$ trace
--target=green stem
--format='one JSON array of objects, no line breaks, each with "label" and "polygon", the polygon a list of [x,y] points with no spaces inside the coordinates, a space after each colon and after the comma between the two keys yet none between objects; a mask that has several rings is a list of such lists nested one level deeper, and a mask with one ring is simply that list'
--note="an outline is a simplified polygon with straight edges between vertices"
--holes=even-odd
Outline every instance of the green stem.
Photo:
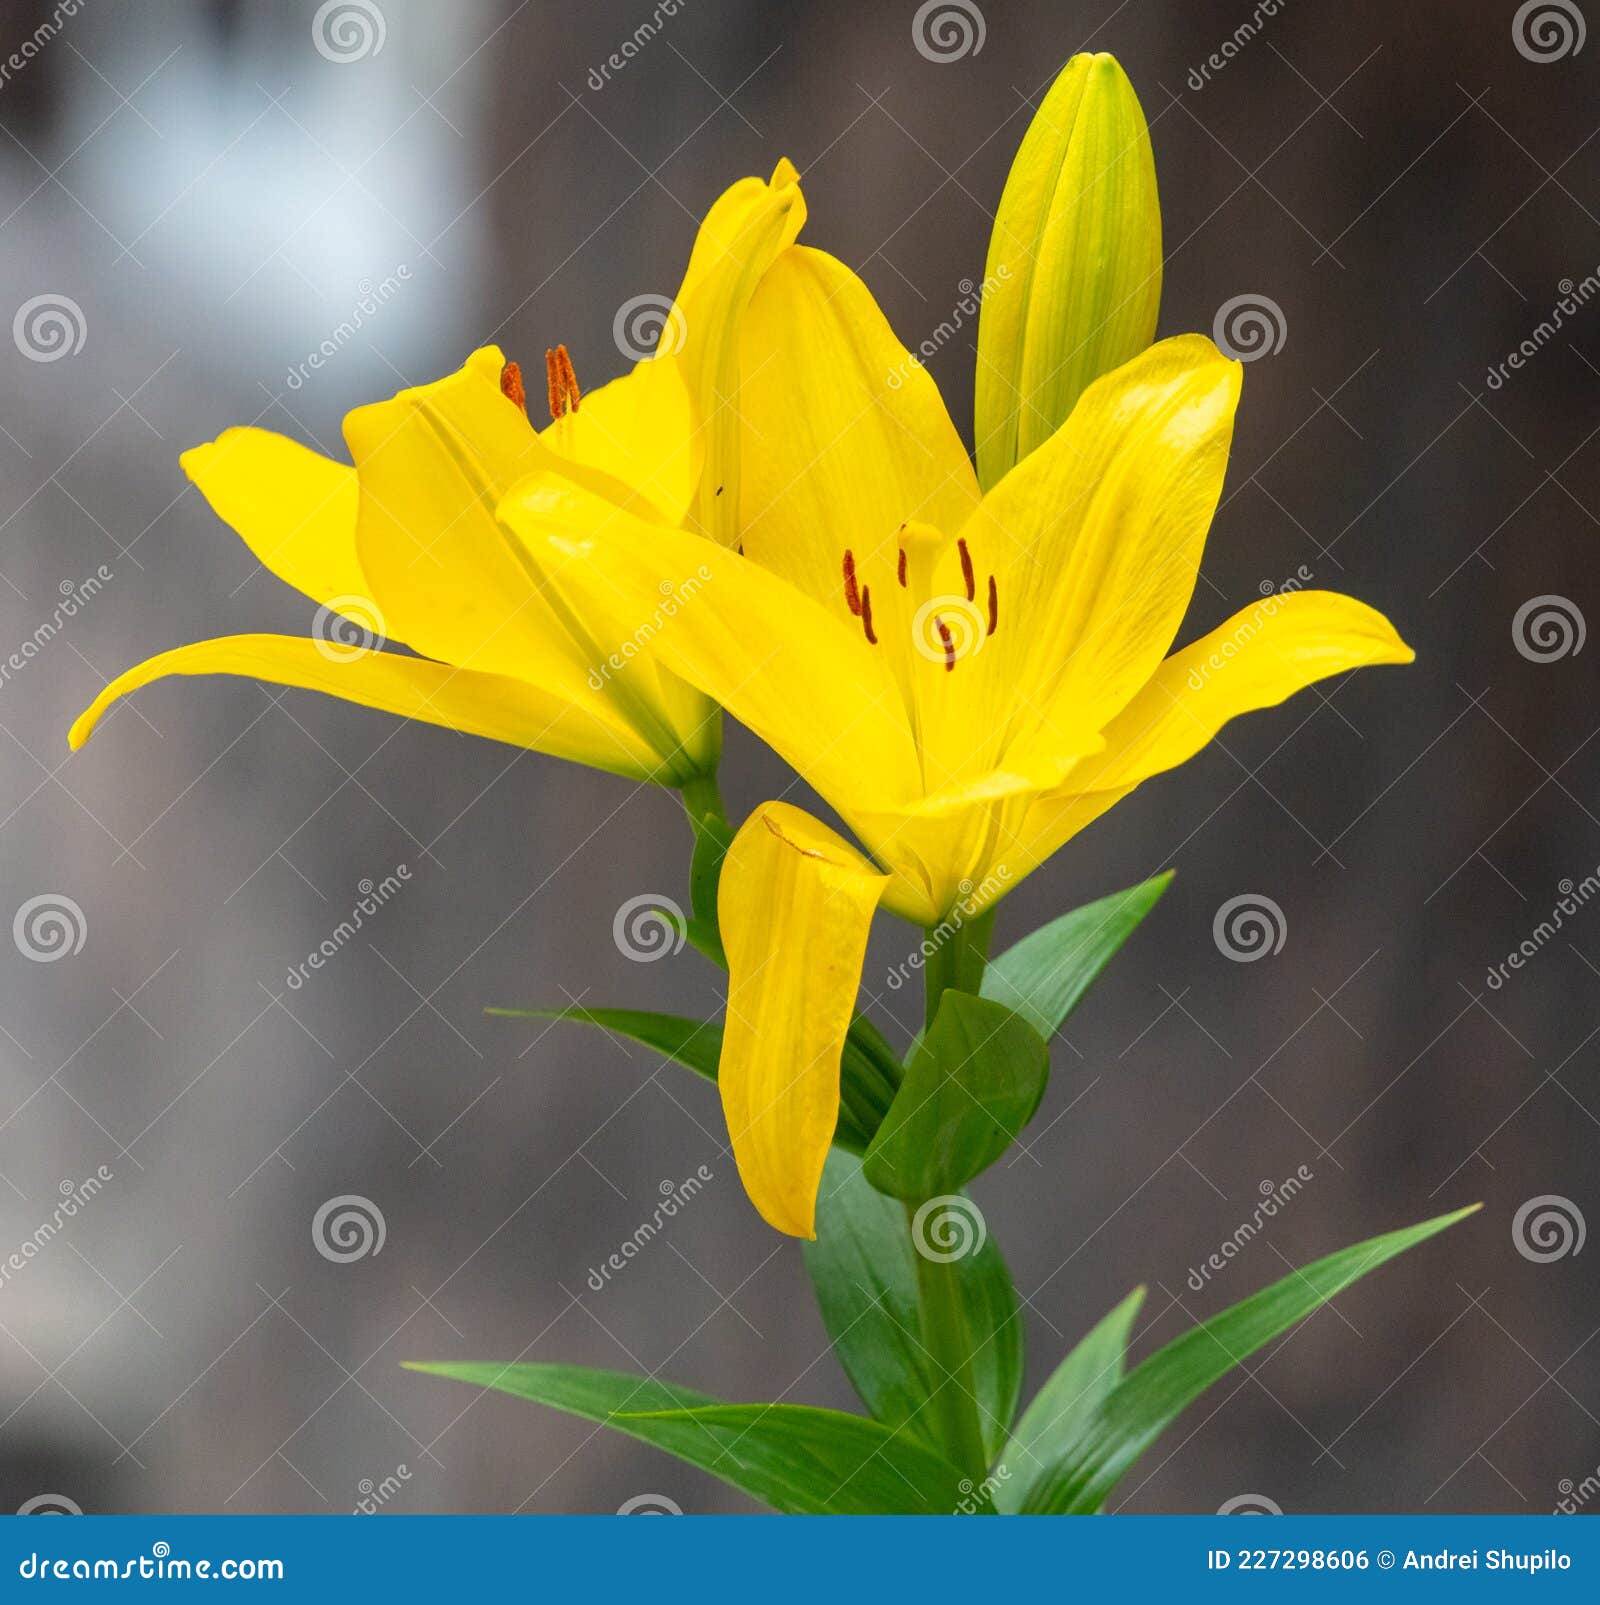
[{"label": "green stem", "polygon": [[727,968],[717,924],[717,894],[723,860],[734,834],[725,812],[715,771],[692,776],[681,788],[682,800],[695,838],[691,863],[690,885],[694,922],[690,932],[698,947],[723,968]]},{"label": "green stem", "polygon": [[925,1028],[932,1026],[944,991],[951,988],[973,994],[980,991],[987,964],[987,955],[996,909],[992,906],[970,919],[953,913],[944,923],[926,929],[926,947],[930,950],[926,963],[926,991]]},{"label": "green stem", "polygon": [[987,1474],[987,1456],[974,1393],[969,1339],[959,1272],[960,1260],[942,1261],[928,1257],[918,1243],[919,1234],[914,1224],[917,1205],[905,1204],[916,1267],[922,1340],[941,1378],[930,1401],[938,1436],[953,1464],[976,1483]]}]

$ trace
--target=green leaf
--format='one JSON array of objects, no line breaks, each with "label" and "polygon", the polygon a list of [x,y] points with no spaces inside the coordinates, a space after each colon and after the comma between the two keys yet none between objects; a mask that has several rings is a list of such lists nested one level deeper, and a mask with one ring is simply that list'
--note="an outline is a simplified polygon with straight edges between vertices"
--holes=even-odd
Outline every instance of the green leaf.
[{"label": "green leaf", "polygon": [[[867,1184],[858,1161],[837,1151],[828,1157],[817,1202],[816,1239],[802,1245],[824,1323],[840,1362],[862,1400],[879,1421],[934,1449],[938,1430],[927,1403],[944,1376],[920,1340],[916,1263],[904,1207]],[[1022,1380],[1024,1331],[1010,1277],[998,1246],[987,1237],[977,1252],[952,1262],[960,1281],[971,1351],[971,1380],[985,1443],[991,1458],[1005,1440],[1016,1409]]]},{"label": "green leaf", "polygon": [[465,1381],[559,1409],[639,1439],[709,1473],[785,1514],[952,1514],[960,1508],[993,1513],[986,1496],[963,1481],[957,1469],[912,1440],[873,1421],[835,1411],[783,1404],[727,1404],[697,1391],[623,1373],[561,1364],[409,1363],[407,1369]]},{"label": "green leaf", "polygon": [[1070,1441],[1075,1431],[1101,1404],[1122,1379],[1130,1332],[1145,1296],[1145,1288],[1136,1288],[1092,1329],[1065,1358],[1030,1403],[996,1465],[995,1502],[1002,1513],[1016,1513],[1036,1469],[1040,1468],[1053,1444]]},{"label": "green leaf", "polygon": [[1162,896],[1173,878],[1169,871],[1128,889],[1080,907],[1035,930],[989,964],[981,990],[983,996],[1006,1005],[1022,1015],[1047,1040],[1056,1033],[1093,982]]},{"label": "green leaf", "polygon": [[1019,1507],[1024,1514],[1085,1514],[1095,1512],[1145,1448],[1202,1392],[1257,1350],[1370,1271],[1477,1210],[1475,1205],[1412,1227],[1375,1237],[1298,1270],[1164,1346],[1119,1383],[1087,1418],[1076,1423],[1069,1438],[1051,1444]]},{"label": "green leaf", "polygon": [[[717,1076],[724,1030],[718,1023],[649,1011],[575,1006],[552,1009],[489,1008],[486,1012],[499,1017],[541,1019],[587,1024],[635,1040],[715,1083]],[[833,1142],[854,1153],[863,1152],[894,1095],[875,1044],[883,1042],[874,1029],[865,1047],[856,1040],[858,1020],[847,1037],[841,1064],[841,1111]]]},{"label": "green leaf", "polygon": [[902,1084],[866,1152],[863,1171],[874,1188],[911,1203],[954,1193],[999,1158],[1016,1139],[1036,1111],[1048,1078],[1049,1058],[1045,1041],[1021,1015],[998,1003],[954,990],[943,992],[934,1022],[912,1053]]}]

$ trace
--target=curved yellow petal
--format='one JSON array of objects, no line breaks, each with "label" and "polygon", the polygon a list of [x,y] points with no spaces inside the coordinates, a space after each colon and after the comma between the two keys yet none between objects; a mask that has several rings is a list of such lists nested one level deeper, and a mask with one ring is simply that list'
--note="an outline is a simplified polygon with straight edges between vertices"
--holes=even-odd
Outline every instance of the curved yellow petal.
[{"label": "curved yellow petal", "polygon": [[625,657],[652,661],[711,696],[788,760],[809,781],[842,808],[849,800],[903,802],[921,791],[917,757],[898,692],[881,653],[824,608],[762,567],[701,536],[646,523],[558,476],[540,475],[522,483],[501,505],[500,515],[540,566],[552,601],[584,619],[589,630]]},{"label": "curved yellow petal", "polygon": [[837,834],[790,804],[768,803],[752,813],[735,838],[723,866],[718,902],[720,926],[729,962],[730,988],[719,1074],[721,1098],[741,1179],[758,1212],[774,1227],[795,1236],[813,1237],[816,1194],[838,1116],[841,1051],[855,1006],[870,923],[887,879]]},{"label": "curved yellow petal", "polygon": [[663,779],[660,758],[593,692],[583,703],[522,680],[465,670],[392,652],[350,650],[319,640],[259,634],[219,638],[165,652],[128,671],[107,686],[73,725],[68,739],[73,751],[83,746],[113,702],[167,675],[228,674],[316,691],[396,715],[570,759],[637,779]]},{"label": "curved yellow petal", "polygon": [[342,598],[370,598],[370,591],[356,552],[357,490],[355,471],[281,435],[251,426],[226,429],[216,440],[182,453],[181,466],[219,517],[231,526],[268,570],[321,605]]},{"label": "curved yellow petal", "polygon": [[740,328],[758,284],[782,251],[794,244],[807,213],[796,168],[781,158],[768,181],[750,177],[735,183],[718,198],[701,223],[674,309],[662,335],[662,354],[675,356],[696,406],[703,440],[703,469],[690,525],[699,532],[730,546],[737,544],[740,501],[742,388],[750,368],[741,351]]},{"label": "curved yellow petal", "polygon": [[979,575],[995,575],[996,629],[969,667],[986,689],[987,715],[976,722],[998,731],[1007,767],[1035,768],[1039,749],[1082,751],[1083,732],[1101,730],[1151,677],[1171,644],[1188,605],[1226,469],[1242,370],[1204,337],[1189,335],[1162,342],[1087,388],[1067,422],[995,486],[962,532]]},{"label": "curved yellow petal", "polygon": [[[978,505],[977,483],[968,456],[931,377],[896,338],[865,284],[843,263],[821,251],[795,246],[775,262],[752,299],[744,330],[742,539],[747,554],[822,602],[838,617],[849,616],[841,563],[850,550],[859,585],[869,588],[880,618],[906,595],[897,579],[902,533],[909,521],[951,537]],[[879,632],[909,638],[909,629]]]},{"label": "curved yellow petal", "polygon": [[1317,681],[1361,666],[1410,663],[1415,655],[1381,613],[1354,599],[1332,592],[1306,591],[1272,596],[1240,612],[1211,633],[1166,659],[1151,680],[1105,730],[1106,750],[1075,766],[1063,791],[1034,805],[1025,824],[1027,868],[1041,861],[1140,782],[1186,761],[1209,743],[1230,720],[1245,713],[1274,706]]}]

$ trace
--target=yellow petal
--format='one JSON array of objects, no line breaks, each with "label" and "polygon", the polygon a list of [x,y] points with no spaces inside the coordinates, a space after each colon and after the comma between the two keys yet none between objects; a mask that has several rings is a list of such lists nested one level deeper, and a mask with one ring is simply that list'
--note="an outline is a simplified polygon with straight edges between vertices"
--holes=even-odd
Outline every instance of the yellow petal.
[{"label": "yellow petal", "polygon": [[1052,746],[1082,753],[1083,732],[1101,730],[1158,668],[1187,608],[1226,469],[1242,369],[1201,336],[1185,336],[1162,342],[1088,388],[1065,425],[995,486],[964,530],[978,576],[996,575],[997,627],[969,668],[987,689],[987,725],[1000,734],[1006,767],[1032,771]]},{"label": "yellow petal", "polygon": [[357,491],[355,471],[278,434],[252,427],[227,429],[217,440],[182,453],[180,464],[215,512],[237,532],[260,562],[273,574],[321,604],[341,598],[370,598],[370,591],[356,553]]},{"label": "yellow petal", "polygon": [[634,778],[649,779],[660,777],[660,758],[593,692],[583,704],[521,680],[464,670],[391,652],[348,650],[316,639],[260,635],[229,636],[165,652],[126,672],[106,687],[73,726],[68,739],[73,751],[84,745],[109,707],[120,698],[167,675],[228,674],[316,691],[400,716],[574,760]]},{"label": "yellow petal", "polygon": [[711,696],[788,760],[811,783],[828,795],[904,801],[921,790],[917,757],[898,692],[882,652],[868,646],[863,635],[761,566],[701,536],[649,524],[556,476],[538,475],[519,485],[501,506],[500,514],[542,569],[549,595],[628,656],[656,663]]},{"label": "yellow petal", "polygon": [[779,254],[792,245],[805,221],[806,209],[795,167],[786,158],[778,162],[769,182],[749,177],[731,186],[711,207],[700,227],[672,316],[662,334],[663,354],[675,354],[697,409],[704,444],[703,467],[692,523],[697,531],[730,546],[737,544],[740,500],[742,383],[750,368],[741,354],[740,329],[756,287]]},{"label": "yellow petal", "polygon": [[1306,591],[1273,596],[1240,612],[1213,632],[1166,659],[1148,684],[1105,730],[1106,749],[1075,767],[1061,793],[1035,804],[1024,829],[1027,845],[1018,872],[1025,873],[1144,779],[1177,766],[1209,744],[1228,721],[1245,713],[1274,706],[1321,679],[1366,665],[1410,663],[1415,656],[1384,616],[1363,603],[1333,592]]},{"label": "yellow petal", "polygon": [[1154,338],[1162,281],[1161,228],[1153,154],[1145,118],[1131,84],[1113,57],[1103,54],[1074,56],[1040,105],[1015,159],[998,209],[990,244],[978,334],[975,417],[980,480],[987,489],[1055,432],[1089,383],[1140,353]]},{"label": "yellow petal", "polygon": [[756,1208],[771,1225],[792,1235],[813,1238],[816,1193],[837,1120],[842,1047],[854,1010],[870,924],[886,879],[843,839],[794,806],[770,802],[751,814],[731,846],[722,871],[718,903],[720,926],[729,961],[730,989],[719,1075],[721,1096],[740,1177]]}]

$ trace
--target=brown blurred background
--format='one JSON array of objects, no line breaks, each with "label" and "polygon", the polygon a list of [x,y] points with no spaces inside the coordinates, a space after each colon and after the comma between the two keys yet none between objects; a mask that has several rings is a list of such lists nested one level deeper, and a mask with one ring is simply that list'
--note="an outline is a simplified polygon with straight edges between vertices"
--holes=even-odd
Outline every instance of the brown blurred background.
[{"label": "brown blurred background", "polygon": [[[45,27],[45,45],[0,80],[0,314],[64,297],[66,353],[37,349],[39,311],[0,351],[0,656],[21,649],[103,565],[110,576],[0,684],[0,917],[43,895],[81,909],[82,950],[50,962],[0,955],[0,1260],[102,1165],[113,1177],[0,1291],[0,1509],[54,1491],[93,1511],[344,1511],[389,1476],[405,1511],[607,1511],[646,1491],[698,1512],[750,1508],[722,1484],[582,1423],[399,1370],[405,1358],[553,1359],[656,1372],[733,1397],[851,1404],[814,1312],[797,1248],[765,1230],[739,1191],[709,1088],[633,1046],[483,1016],[486,1004],[599,1002],[713,1012],[717,979],[697,957],[630,963],[612,941],[612,912],[641,893],[684,896],[686,833],[672,798],[526,754],[245,681],[167,682],[139,697],[69,761],[64,730],[107,677],[153,651],[216,633],[309,629],[312,608],[264,573],[184,482],[177,453],[232,423],[258,422],[335,450],[345,409],[447,370],[488,339],[525,359],[564,339],[588,384],[622,370],[612,319],[633,296],[672,293],[701,210],[728,181],[789,155],[804,170],[812,241],[856,265],[914,346],[981,276],[991,214],[1031,105],[1075,50],[1113,50],[1152,120],[1169,254],[1161,332],[1204,330],[1240,294],[1274,302],[1284,343],[1248,366],[1237,448],[1186,639],[1299,569],[1386,609],[1419,651],[1414,669],[1373,671],[1248,720],[1188,767],[1122,804],[1004,907],[1000,938],[1171,865],[1176,885],[1068,1028],[1030,1145],[974,1189],[1029,1304],[1030,1382],[1136,1281],[1152,1287],[1140,1352],[1321,1252],[1478,1198],[1483,1213],[1371,1279],[1191,1410],[1113,1499],[1132,1511],[1208,1511],[1247,1491],[1294,1511],[1545,1511],[1600,1464],[1600,1250],[1530,1260],[1513,1242],[1518,1209],[1553,1194],[1571,1221],[1600,1214],[1600,899],[1493,991],[1486,977],[1600,861],[1596,646],[1540,662],[1518,650],[1512,620],[1535,597],[1600,624],[1600,300],[1577,308],[1520,371],[1487,377],[1600,263],[1600,38],[1572,54],[1505,3],[1197,0],[981,0],[982,48],[939,63],[915,48],[913,0],[682,0],[682,4],[383,0],[340,27],[306,3],[1,4],[4,55]],[[318,1207],[343,1194],[371,1200],[385,1221],[382,1252],[335,1264],[312,1241]],[[1247,893],[1283,910],[1282,951],[1236,964],[1212,940],[1217,909]],[[586,1276],[702,1163],[715,1182],[598,1294]],[[1299,1165],[1314,1180],[1203,1292],[1187,1276]],[[286,974],[398,865],[411,877],[328,967],[290,991]],[[774,757],[731,730],[725,785],[742,809],[788,784]],[[958,423],[970,430],[971,328],[933,361]],[[288,376],[387,279],[400,285],[318,371]],[[913,937],[884,921],[867,966],[872,994]],[[652,16],[662,25],[621,71],[597,70]],[[1245,24],[1247,42],[1208,77],[1199,69]],[[877,1005],[886,1026],[914,1009],[905,991]]]}]

